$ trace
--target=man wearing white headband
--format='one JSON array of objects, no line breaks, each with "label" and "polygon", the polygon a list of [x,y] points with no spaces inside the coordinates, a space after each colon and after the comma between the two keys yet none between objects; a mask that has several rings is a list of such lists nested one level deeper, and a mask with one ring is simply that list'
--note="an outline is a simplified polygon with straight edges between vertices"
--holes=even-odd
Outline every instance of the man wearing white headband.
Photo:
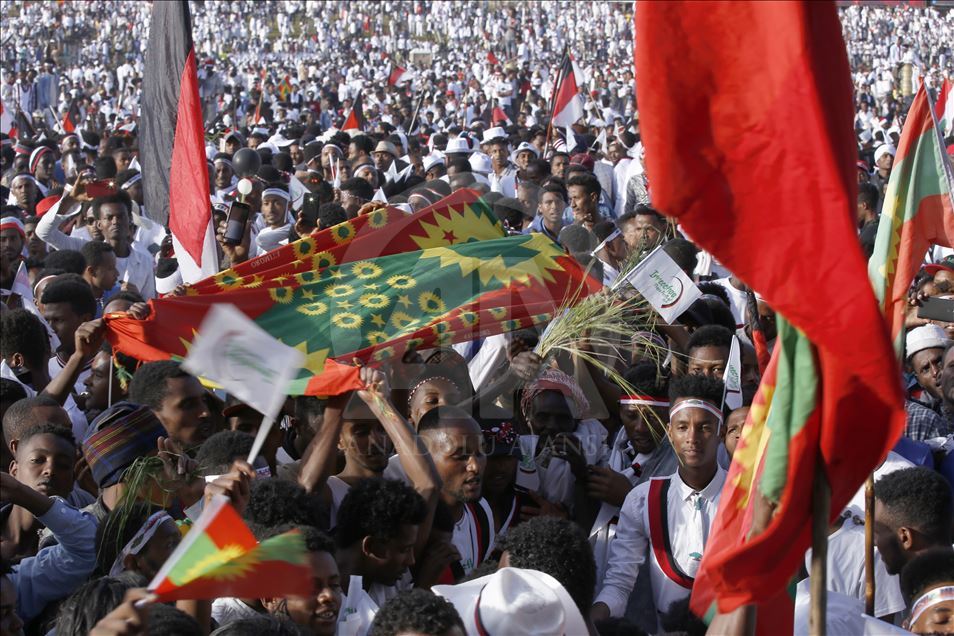
[{"label": "man wearing white headband", "polygon": [[615,282],[628,255],[629,251],[628,247],[621,232],[613,221],[599,221],[592,230],[600,242],[590,254],[595,257],[602,263],[603,277],[604,286],[610,286]]},{"label": "man wearing white headband", "polygon": [[[653,479],[636,487],[627,495],[620,512],[619,522],[602,587],[591,612],[593,621],[625,615],[640,569],[648,567],[652,599],[657,619],[666,613],[672,604],[689,596],[716,513],[726,475],[717,460],[723,416],[721,405],[723,386],[722,381],[702,376],[685,376],[672,381],[669,393],[670,403],[667,435],[679,461],[678,470],[668,477]],[[659,624],[639,625],[648,632],[657,633],[660,628]]]},{"label": "man wearing white headband", "polygon": [[668,379],[659,376],[656,363],[652,361],[633,366],[626,374],[626,379],[636,393],[621,395],[619,401],[619,418],[622,425],[613,441],[607,466],[593,466],[587,480],[587,494],[603,502],[590,533],[590,539],[597,567],[597,582],[602,580],[606,570],[619,519],[620,508],[629,492],[636,486],[652,478],[671,475],[679,464],[665,434],[665,427],[669,417]]},{"label": "man wearing white headband", "polygon": [[904,596],[910,600],[910,612],[904,626],[914,634],[925,635],[951,633],[954,622],[954,551],[948,546],[927,551],[914,558],[904,569],[901,575],[901,585]]},{"label": "man wearing white headband", "polygon": [[282,184],[269,183],[262,192],[261,214],[253,227],[253,257],[288,243],[291,228],[293,221],[288,212],[290,197],[287,187]]}]

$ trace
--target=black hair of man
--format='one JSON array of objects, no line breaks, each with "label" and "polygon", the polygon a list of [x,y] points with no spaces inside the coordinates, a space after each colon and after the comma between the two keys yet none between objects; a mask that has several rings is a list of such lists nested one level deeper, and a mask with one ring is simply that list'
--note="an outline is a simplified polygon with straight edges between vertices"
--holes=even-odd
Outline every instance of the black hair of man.
[{"label": "black hair of man", "polygon": [[96,315],[96,300],[88,283],[84,280],[62,275],[51,281],[44,289],[41,300],[44,305],[55,304],[68,304],[73,312],[78,316],[88,316],[90,320]]},{"label": "black hair of man", "polygon": [[229,468],[235,459],[243,459],[248,457],[254,442],[254,436],[248,433],[237,431],[226,430],[217,432],[204,441],[199,448],[195,457],[201,475],[216,475],[228,472]]},{"label": "black hair of man", "polygon": [[378,478],[374,478],[361,481],[351,488],[341,503],[337,513],[337,524],[335,532],[336,545],[340,548],[347,548],[369,536],[385,541],[398,537],[402,526],[422,524],[426,515],[426,505],[424,499],[410,486],[400,481]]},{"label": "black hair of man", "polygon": [[27,393],[22,384],[10,378],[0,378],[0,408],[8,409],[15,403],[28,397]]},{"label": "black hair of man", "polygon": [[705,636],[708,628],[707,624],[692,612],[689,607],[690,597],[672,602],[666,612],[660,616],[660,623],[665,633],[678,633],[687,636]]},{"label": "black hair of man", "polygon": [[457,173],[472,173],[472,167],[468,159],[464,158],[456,158],[451,160],[447,164],[447,169],[449,170],[453,167]]},{"label": "black hair of man", "polygon": [[947,546],[952,544],[952,525],[953,519],[951,486],[941,475],[932,469],[916,466],[892,472],[879,478],[875,484],[875,498],[880,501],[888,516],[896,527],[908,527],[917,530],[933,543]]},{"label": "black hair of man", "polygon": [[708,281],[697,283],[697,286],[701,293],[715,296],[727,306],[730,307],[731,305],[728,294],[725,287],[714,282]]},{"label": "black hair of man", "polygon": [[50,354],[49,336],[45,327],[38,317],[24,309],[20,308],[0,313],[0,357],[6,359],[17,353],[21,354],[30,367],[40,367],[48,363]]},{"label": "black hair of man", "polygon": [[[85,269],[85,259],[80,251],[72,250],[53,250],[48,253],[44,260],[44,268],[47,270],[58,270],[62,272],[82,275]],[[45,275],[51,275],[51,272]]]},{"label": "black hair of man", "polygon": [[318,229],[322,230],[344,222],[348,220],[347,212],[340,204],[332,202],[323,204],[318,209],[317,225]]},{"label": "black hair of man", "polygon": [[666,222],[666,217],[657,210],[645,204],[637,204],[631,212],[632,216],[652,216],[656,221]]},{"label": "black hair of man", "polygon": [[142,633],[146,633],[150,636],[203,636],[203,632],[196,619],[173,606],[159,603],[155,603],[150,606],[146,621],[146,630]]},{"label": "black hair of man", "polygon": [[909,604],[918,598],[925,592],[940,585],[949,585],[954,579],[954,549],[948,546],[929,549],[916,555],[905,565],[900,574],[900,586],[902,594]]},{"label": "black hair of man", "polygon": [[350,143],[353,144],[366,155],[370,155],[372,153],[374,146],[372,139],[368,136],[363,134],[359,134],[350,139]]},{"label": "black hair of man", "polygon": [[663,244],[663,251],[672,258],[681,269],[686,273],[691,276],[697,264],[697,255],[699,251],[695,245],[686,239],[680,238],[674,238],[667,241]]},{"label": "black hair of man", "polygon": [[115,161],[112,156],[107,156],[98,157],[94,162],[93,166],[96,177],[99,180],[107,180],[115,178],[117,174],[117,167]]},{"label": "black hair of man", "polygon": [[60,606],[57,613],[55,633],[59,636],[86,636],[91,633],[96,624],[122,603],[126,592],[132,587],[129,583],[113,577],[103,577],[88,581],[75,590]]},{"label": "black hair of man", "polygon": [[105,255],[115,252],[110,244],[103,241],[89,241],[82,246],[81,252],[85,261],[86,267],[91,268],[96,268],[103,264]]},{"label": "black hair of man", "polygon": [[178,362],[167,360],[146,363],[136,371],[129,385],[129,400],[134,403],[147,406],[155,411],[161,410],[163,402],[168,392],[167,380],[171,379],[188,377],[191,375],[183,369]]},{"label": "black hair of man", "polygon": [[120,190],[113,194],[97,198],[92,201],[92,215],[98,220],[100,217],[100,211],[104,205],[113,204],[119,204],[123,205],[126,211],[127,215],[131,213],[132,206],[132,202],[128,194],[124,190]]},{"label": "black hair of man", "polygon": [[623,375],[624,379],[641,394],[650,395],[668,395],[669,381],[669,377],[660,372],[660,370],[656,362],[652,360],[642,360],[626,370]]},{"label": "black hair of man", "polygon": [[558,237],[560,244],[572,253],[580,252],[583,253],[590,253],[598,244],[595,235],[580,224],[571,224],[562,228]]},{"label": "black hair of man", "polygon": [[598,196],[601,192],[602,188],[598,179],[595,175],[589,172],[584,172],[569,178],[567,182],[567,189],[574,186],[582,187],[587,195],[594,194]]},{"label": "black hair of man", "polygon": [[[695,317],[697,326],[720,326],[734,333],[736,323],[730,307],[717,297],[703,297],[695,300],[686,313],[689,324]],[[679,321],[683,321],[682,316]]]},{"label": "black hair of man", "polygon": [[260,542],[270,538],[296,530],[300,533],[309,552],[326,552],[334,556],[336,548],[333,540],[325,533],[314,526],[306,525],[283,524],[276,526],[265,526],[254,524],[251,528],[256,539]]},{"label": "black hair of man", "polygon": [[423,636],[442,636],[457,626],[462,634],[465,630],[462,620],[453,604],[444,598],[426,589],[415,588],[400,593],[386,602],[376,614],[367,636],[397,636],[410,633],[419,634]]},{"label": "black hair of man", "polygon": [[880,196],[879,188],[870,182],[864,182],[859,185],[859,188],[857,200],[858,204],[864,204],[866,208],[875,213],[877,212],[877,206]]},{"label": "black hair of man", "polygon": [[536,517],[511,529],[500,548],[508,553],[510,566],[541,571],[553,577],[563,585],[581,612],[586,612],[592,606],[594,589],[596,585],[596,564],[587,537],[581,529],[571,521],[549,517]]},{"label": "black hair of man", "polygon": [[146,503],[137,501],[125,506],[115,508],[102,520],[97,529],[96,536],[96,548],[97,572],[101,575],[108,575],[115,560],[125,546],[139,530],[151,515],[160,509]]},{"label": "black hair of man", "polygon": [[120,290],[109,297],[107,304],[114,301],[119,300],[127,301],[133,303],[141,303],[146,301],[138,292],[130,290]]},{"label": "black hair of man", "polygon": [[141,173],[135,169],[126,169],[118,172],[115,177],[114,181],[117,187],[121,187],[125,183]]},{"label": "black hair of man", "polygon": [[465,410],[455,406],[438,406],[428,411],[422,416],[418,426],[418,430],[419,434],[424,434],[430,431],[437,431],[461,422],[475,422],[471,414]]},{"label": "black hair of man", "polygon": [[45,421],[36,416],[34,409],[40,407],[47,407],[62,408],[58,401],[45,394],[22,398],[10,405],[3,417],[2,426],[4,439],[8,445],[12,440],[20,440],[26,430]]},{"label": "black hair of man", "polygon": [[611,220],[603,220],[594,224],[592,231],[596,238],[599,242],[605,241],[617,228],[616,224]]},{"label": "black hair of man", "polygon": [[277,526],[285,524],[300,525],[310,525],[318,527],[327,527],[327,520],[317,495],[308,494],[301,486],[293,482],[275,478],[256,479],[251,482],[249,502],[244,514],[245,519],[254,523],[265,526]]},{"label": "black hair of man", "polygon": [[302,632],[289,618],[276,615],[259,615],[229,622],[212,632],[209,636],[300,636]]},{"label": "black hair of man", "polygon": [[66,441],[75,448],[77,444],[71,429],[65,427],[51,422],[41,422],[33,424],[25,429],[19,436],[19,448],[23,447],[27,441],[34,437],[41,435],[52,435],[60,438]]},{"label": "black hair of man", "polygon": [[669,387],[669,397],[671,402],[681,398],[696,398],[711,402],[717,405],[721,405],[724,389],[724,384],[721,380],[702,375],[686,375],[671,380]]},{"label": "black hair of man", "polygon": [[544,193],[552,193],[558,195],[564,203],[568,203],[568,195],[565,188],[557,183],[550,181],[542,187],[540,196],[542,197]]},{"label": "black hair of man", "polygon": [[374,194],[374,189],[368,181],[359,177],[352,177],[341,183],[340,190],[351,192],[352,195],[367,202],[373,198]]}]

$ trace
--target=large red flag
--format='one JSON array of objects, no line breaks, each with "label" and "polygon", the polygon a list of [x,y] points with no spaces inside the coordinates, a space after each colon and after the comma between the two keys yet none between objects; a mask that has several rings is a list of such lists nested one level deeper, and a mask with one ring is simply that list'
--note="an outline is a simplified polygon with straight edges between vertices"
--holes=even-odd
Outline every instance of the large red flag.
[{"label": "large red flag", "polygon": [[[641,126],[654,206],[677,218],[689,236],[758,292],[814,346],[814,354],[800,356],[803,366],[794,368],[796,381],[817,377],[817,391],[776,396],[775,403],[790,412],[788,438],[780,439],[778,428],[769,443],[779,445],[779,455],[767,457],[763,471],[772,475],[778,509],[764,533],[749,539],[742,533],[718,550],[706,549],[699,576],[707,579],[721,611],[768,600],[788,582],[810,545],[812,468],[821,460],[831,488],[831,515],[840,511],[901,434],[904,423],[898,370],[885,327],[868,281],[854,223],[856,178],[851,77],[834,3],[647,3],[636,4],[636,63]],[[739,528],[723,521],[730,505],[721,507],[711,534],[738,532]],[[722,501],[748,502],[736,496],[736,483],[728,479]]]},{"label": "large red flag", "polygon": [[145,205],[151,217],[171,229],[176,256],[185,282],[193,282],[218,271],[217,254],[212,222],[202,114],[199,98],[196,62],[191,30],[191,20],[187,1],[175,1],[154,3],[144,74],[140,147]]}]

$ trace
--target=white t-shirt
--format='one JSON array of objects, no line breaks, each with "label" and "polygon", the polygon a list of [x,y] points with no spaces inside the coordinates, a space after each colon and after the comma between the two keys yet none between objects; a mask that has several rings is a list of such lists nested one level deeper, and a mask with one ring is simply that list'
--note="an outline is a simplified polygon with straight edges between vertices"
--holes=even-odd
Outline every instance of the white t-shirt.
[{"label": "white t-shirt", "polygon": [[[828,545],[827,589],[855,598],[863,602],[865,598],[865,542],[864,519],[852,514],[846,519],[838,530],[829,536]],[[875,617],[881,617],[901,611],[906,605],[900,591],[899,577],[887,573],[879,552],[875,549]],[[805,559],[806,569],[811,570],[811,548],[806,553]]]},{"label": "white t-shirt", "polygon": [[489,555],[496,539],[493,522],[493,513],[488,503],[483,498],[473,505],[481,507],[484,512],[489,523],[487,525],[489,533],[489,537],[480,537],[479,521],[468,506],[464,506],[464,514],[455,524],[452,541],[461,556],[460,563],[466,576],[482,561],[481,548],[483,555]]},{"label": "white t-shirt", "polygon": [[[890,450],[885,460],[874,472],[875,483],[882,477],[892,472],[914,466],[913,463],[893,451]],[[865,504],[865,487],[864,483],[846,507],[846,509],[853,508],[852,512],[862,518],[864,518]]]}]

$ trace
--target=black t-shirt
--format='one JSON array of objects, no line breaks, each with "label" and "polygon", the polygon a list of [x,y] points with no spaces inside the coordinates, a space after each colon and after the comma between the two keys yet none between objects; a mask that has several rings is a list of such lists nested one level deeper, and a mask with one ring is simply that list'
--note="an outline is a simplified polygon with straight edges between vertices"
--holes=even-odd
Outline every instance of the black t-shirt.
[{"label": "black t-shirt", "polygon": [[873,220],[865,223],[860,232],[859,238],[864,255],[868,260],[872,256],[878,231],[878,227],[880,215]]}]

